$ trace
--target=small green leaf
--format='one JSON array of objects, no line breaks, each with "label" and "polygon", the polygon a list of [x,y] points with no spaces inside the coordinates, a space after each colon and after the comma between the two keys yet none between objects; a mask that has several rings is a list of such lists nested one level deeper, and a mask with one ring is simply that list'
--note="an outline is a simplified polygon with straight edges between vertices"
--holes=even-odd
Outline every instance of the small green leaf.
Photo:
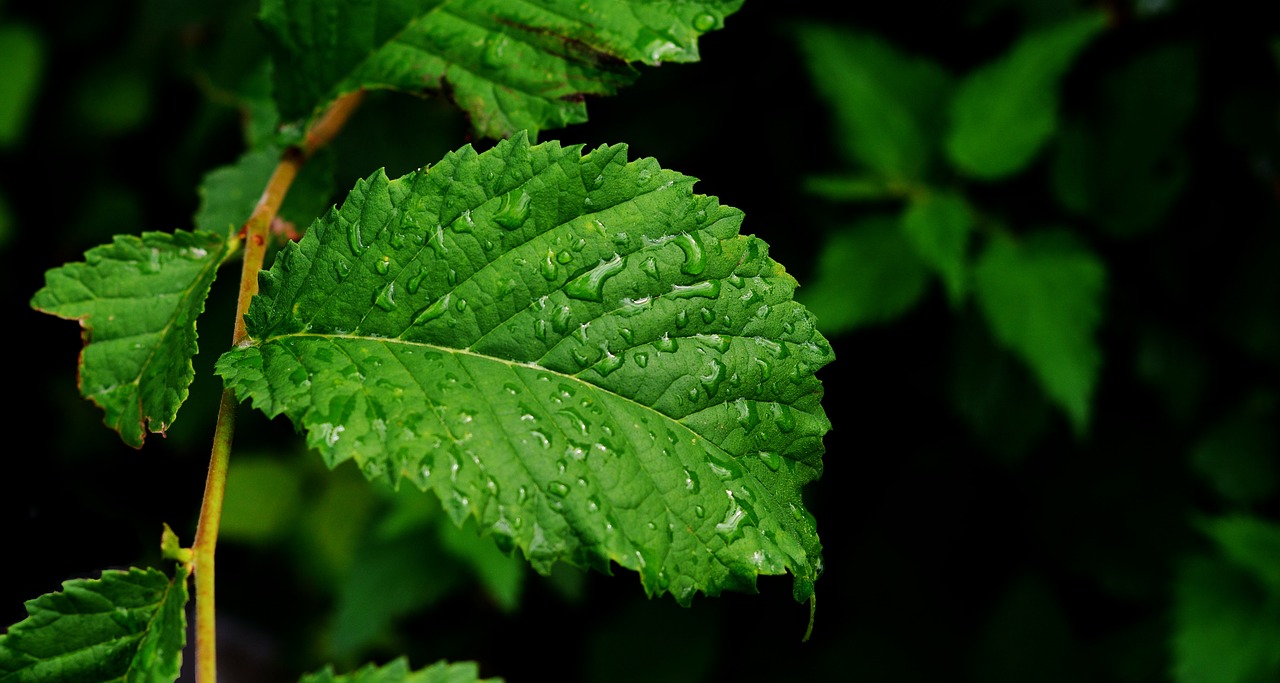
[{"label": "small green leaf", "polygon": [[[1245,504],[1260,503],[1275,492],[1278,478],[1276,457],[1277,447],[1276,421],[1274,411],[1270,409],[1259,410],[1249,406],[1216,423],[1191,449],[1191,462],[1194,468],[1217,493],[1230,501]],[[1265,400],[1258,403],[1271,403]]]},{"label": "small green leaf", "polygon": [[1028,164],[1057,127],[1060,80],[1086,45],[1107,24],[1103,13],[1089,13],[1079,18],[1027,33],[1006,56],[969,74],[960,85],[951,103],[951,129],[946,139],[946,147],[950,160],[960,171],[977,178],[991,180],[1014,174]]},{"label": "small green leaf", "polygon": [[331,466],[353,458],[369,479],[410,482],[435,491],[456,523],[470,515],[503,545],[520,548],[541,573],[560,560],[608,571],[610,561],[639,572],[646,591],[688,602],[696,591],[752,590],[757,575],[793,573],[797,600],[808,600],[820,563],[820,544],[799,490],[821,472],[822,437],[830,426],[821,406],[822,386],[813,373],[832,359],[831,347],[815,329],[812,315],[792,299],[795,282],[754,237],[738,235],[742,213],[692,191],[694,179],[663,169],[652,158],[628,162],[625,146],[603,146],[589,153],[551,143],[534,146],[522,134],[480,155],[467,146],[430,168],[390,181],[381,172],[359,183],[339,209],[317,222],[260,277],[261,291],[245,317],[253,343],[224,353],[217,370],[239,397],[272,416],[286,413]]},{"label": "small green leaf", "polygon": [[892,182],[923,181],[942,129],[941,115],[952,86],[950,76],[937,64],[901,54],[895,47],[874,35],[852,32],[825,25],[803,25],[797,32],[796,41],[804,56],[817,91],[833,107],[836,142],[851,162],[864,165]]},{"label": "small green leaf", "polygon": [[441,661],[422,669],[410,671],[406,658],[401,657],[381,667],[370,664],[347,674],[335,674],[331,666],[321,671],[303,676],[298,683],[503,683],[501,678],[480,679],[478,665],[472,662],[449,663]]},{"label": "small green leaf", "polygon": [[817,318],[821,329],[828,334],[838,334],[862,325],[886,322],[908,311],[922,296],[928,283],[928,270],[893,217],[880,216],[867,219],[831,234],[820,251],[813,278],[800,292],[798,298]]},{"label": "small green leaf", "polygon": [[276,89],[282,115],[287,121],[310,117],[341,94],[361,89],[388,88],[413,93],[442,93],[466,112],[479,135],[497,138],[528,128],[532,136],[542,129],[586,121],[585,96],[611,95],[638,75],[632,63],[690,62],[698,59],[697,39],[702,33],[722,27],[724,18],[739,9],[743,0],[701,0],[635,3],[618,0],[490,0],[458,2],[435,0],[375,0],[372,7],[336,0],[264,0],[260,18],[274,37]]},{"label": "small green leaf", "polygon": [[1029,234],[1019,242],[1005,237],[991,240],[978,261],[974,273],[977,301],[997,340],[1029,364],[1048,396],[1066,412],[1078,434],[1088,426],[1091,400],[1101,360],[1095,335],[1102,316],[1101,306],[1106,272],[1101,260],[1065,232],[1043,231]]},{"label": "small green leaf", "polygon": [[80,393],[105,410],[105,424],[119,432],[124,442],[136,448],[141,447],[147,430],[162,434],[176,418],[177,411],[187,396],[194,373],[191,360],[197,349],[196,319],[202,311],[219,265],[227,255],[228,244],[218,233],[178,231],[172,234],[154,232],[136,236],[117,236],[112,243],[88,250],[85,262],[68,264],[46,272],[45,286],[36,293],[29,304],[37,310],[81,323],[85,345],[80,357]]},{"label": "small green leaf", "polygon": [[0,679],[8,683],[172,683],[179,675],[186,636],[184,607],[187,601],[186,570],[179,564],[172,579],[155,569],[105,570],[99,579],[80,579],[64,582],[62,592],[47,594],[26,603],[28,617],[0,636]]},{"label": "small green leaf", "polygon": [[[235,163],[218,168],[206,174],[199,188],[200,204],[194,217],[194,227],[198,230],[224,234],[229,240],[243,227],[257,204],[281,158],[281,149],[272,144],[259,149],[246,152]],[[307,161],[291,186],[278,213],[279,218],[305,227],[331,205],[333,186],[333,156],[326,147]]]},{"label": "small green leaf", "polygon": [[975,222],[972,210],[961,194],[944,191],[914,196],[902,216],[902,228],[918,254],[941,278],[953,307],[961,302],[967,291],[969,238]]}]

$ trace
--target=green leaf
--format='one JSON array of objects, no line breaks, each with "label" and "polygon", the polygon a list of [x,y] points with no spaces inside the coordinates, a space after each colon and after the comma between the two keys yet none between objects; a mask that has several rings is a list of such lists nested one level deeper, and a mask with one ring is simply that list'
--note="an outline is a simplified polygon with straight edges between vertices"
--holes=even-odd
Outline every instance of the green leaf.
[{"label": "green leaf", "polygon": [[281,113],[285,120],[307,119],[338,96],[360,89],[384,88],[445,95],[468,114],[478,135],[497,138],[528,128],[535,137],[538,130],[586,121],[585,96],[611,95],[638,75],[632,63],[690,62],[699,59],[697,40],[702,33],[721,27],[725,17],[740,8],[742,0],[628,2],[621,0],[484,0],[461,2],[434,0],[378,0],[357,4],[336,0],[264,0],[260,18],[274,37],[276,87]]},{"label": "green leaf", "polygon": [[952,85],[950,76],[939,66],[929,61],[903,55],[893,45],[874,35],[853,32],[824,25],[804,25],[797,30],[796,41],[804,57],[817,91],[833,108],[836,142],[851,162],[864,165],[894,182],[923,181],[942,129],[941,115]]},{"label": "green leaf", "polygon": [[969,239],[975,220],[972,210],[961,194],[943,191],[914,196],[902,216],[902,228],[909,241],[926,264],[940,276],[952,305],[958,305],[967,293]]},{"label": "green leaf", "polygon": [[519,547],[542,574],[558,560],[609,571],[610,561],[638,572],[649,594],[672,593],[685,605],[696,591],[753,590],[756,575],[793,573],[797,600],[809,599],[820,567],[820,544],[799,489],[821,473],[822,437],[829,428],[815,371],[834,358],[808,311],[791,299],[796,284],[758,238],[738,234],[742,213],[691,191],[694,179],[661,168],[653,158],[627,162],[625,146],[603,146],[588,153],[550,143],[534,146],[522,134],[480,155],[469,146],[448,155],[436,166],[393,181],[380,172],[358,184],[340,208],[318,221],[260,277],[261,291],[246,316],[252,343],[223,354],[217,371],[236,392],[269,415],[287,414],[331,467],[353,458],[370,479],[410,482],[436,492],[456,523],[470,515],[503,545]]},{"label": "green leaf", "polygon": [[1237,566],[1251,573],[1258,582],[1269,590],[1274,597],[1280,598],[1280,525],[1247,515],[1237,514],[1209,520],[1201,525],[1204,531],[1217,542],[1223,551],[1223,555]]},{"label": "green leaf", "polygon": [[1088,111],[1095,116],[1066,126],[1056,145],[1052,168],[1054,189],[1060,201],[1070,210],[1092,217],[1111,235],[1125,239],[1157,228],[1184,187],[1190,175],[1187,154],[1179,140],[1196,109],[1199,65],[1194,48],[1189,44],[1171,44],[1146,52],[1108,75],[1099,94],[1100,104]]},{"label": "green leaf", "polygon": [[0,636],[0,679],[8,683],[104,683],[122,681],[133,683],[170,683],[179,676],[186,633],[184,608],[187,601],[186,570],[179,564],[172,580],[156,569],[105,570],[99,579],[78,579],[65,582],[61,592],[47,594],[26,603],[28,617]]},{"label": "green leaf", "polygon": [[1100,364],[1100,353],[1095,335],[1102,316],[1101,306],[1106,274],[1103,263],[1069,234],[1057,231],[1044,231],[1027,234],[1020,242],[1005,237],[991,240],[978,261],[974,273],[977,301],[997,340],[1028,363],[1048,396],[1064,410],[1078,433],[1085,431],[1090,417],[1090,403]]},{"label": "green leaf", "polygon": [[1280,640],[1280,600],[1274,595],[1267,595],[1241,570],[1221,560],[1194,557],[1184,562],[1176,577],[1174,601],[1174,631],[1172,639],[1172,675],[1176,683],[1251,683],[1275,680],[1280,674],[1280,649],[1275,646]]},{"label": "green leaf", "polygon": [[945,143],[950,160],[961,171],[976,178],[992,180],[1016,173],[1028,164],[1057,127],[1060,80],[1086,45],[1107,24],[1103,13],[1088,13],[1076,19],[1027,33],[1004,57],[971,73],[963,80],[951,102],[951,128]]},{"label": "green leaf", "polygon": [[124,442],[136,448],[142,445],[147,430],[162,434],[175,419],[178,409],[187,396],[194,373],[191,360],[197,349],[196,319],[203,310],[206,297],[229,246],[218,233],[178,231],[172,234],[153,232],[137,236],[117,236],[111,244],[96,247],[86,252],[84,262],[72,263],[46,272],[45,286],[36,293],[29,304],[37,310],[81,323],[85,345],[79,360],[79,385],[81,394],[105,410],[105,424],[119,432]]},{"label": "green leaf", "polygon": [[1228,500],[1244,504],[1261,503],[1275,492],[1278,478],[1276,458],[1277,442],[1275,412],[1268,404],[1273,402],[1266,399],[1254,402],[1262,405],[1247,406],[1214,425],[1191,449],[1191,462],[1194,469],[1212,489]]},{"label": "green leaf", "polygon": [[321,671],[303,676],[298,683],[497,683],[501,683],[502,678],[479,679],[478,665],[472,662],[449,663],[441,661],[422,669],[410,671],[406,658],[401,657],[381,667],[370,664],[347,674],[336,675],[331,666]]},{"label": "green leaf", "polygon": [[44,62],[44,47],[40,35],[28,25],[9,23],[0,27],[0,64],[6,65],[0,72],[0,148],[9,147],[22,136],[28,116],[37,93]]},{"label": "green leaf", "polygon": [[806,285],[797,298],[816,315],[822,331],[828,334],[838,334],[859,326],[885,322],[902,314],[916,304],[926,289],[928,274],[924,263],[908,241],[894,216],[876,216],[830,234],[820,252],[812,281]]}]

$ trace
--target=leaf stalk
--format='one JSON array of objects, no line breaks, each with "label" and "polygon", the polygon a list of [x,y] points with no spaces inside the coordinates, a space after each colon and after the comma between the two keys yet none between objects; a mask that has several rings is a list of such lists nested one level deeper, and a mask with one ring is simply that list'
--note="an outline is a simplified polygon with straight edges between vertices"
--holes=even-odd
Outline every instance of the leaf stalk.
[{"label": "leaf stalk", "polygon": [[[224,389],[220,403],[211,456],[193,549],[194,559],[196,614],[196,683],[216,683],[216,638],[214,584],[214,557],[238,402],[232,390]],[[332,140],[344,126],[364,96],[362,90],[340,96],[309,128],[302,145],[285,151],[242,231],[245,247],[232,344],[238,345],[246,341],[248,336],[244,320],[253,296],[258,292],[258,275],[264,262],[271,226],[289,189],[301,168],[313,154]]]}]

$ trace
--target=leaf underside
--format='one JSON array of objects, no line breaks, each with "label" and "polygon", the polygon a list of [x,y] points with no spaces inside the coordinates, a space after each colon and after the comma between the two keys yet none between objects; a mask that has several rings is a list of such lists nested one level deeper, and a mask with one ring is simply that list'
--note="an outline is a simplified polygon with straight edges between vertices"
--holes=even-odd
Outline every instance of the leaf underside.
[{"label": "leaf underside", "polygon": [[0,680],[16,683],[104,683],[117,681],[174,682],[180,671],[186,633],[184,608],[187,601],[186,571],[179,566],[173,579],[155,569],[108,570],[95,580],[80,579],[64,582],[62,592],[48,594],[27,602],[28,617],[0,637]]},{"label": "leaf underside", "polygon": [[518,547],[541,573],[560,560],[609,572],[611,561],[638,572],[649,594],[671,593],[685,605],[696,591],[754,590],[756,575],[793,573],[797,600],[808,599],[822,564],[814,522],[801,502],[801,487],[821,474],[822,437],[831,426],[820,405],[822,387],[814,372],[834,357],[809,312],[791,298],[796,284],[756,237],[738,235],[742,213],[691,191],[694,179],[661,168],[652,158],[627,162],[625,146],[603,146],[588,153],[550,143],[534,146],[521,134],[480,155],[467,145],[432,168],[389,181],[381,172],[359,183],[341,207],[318,221],[265,272],[246,320],[253,344],[231,350],[218,361],[218,372],[239,396],[270,415],[287,414],[331,467],[353,458],[368,477],[434,490],[457,523],[469,515],[504,548]]},{"label": "leaf underside", "polygon": [[477,134],[498,139],[527,128],[535,137],[538,130],[586,121],[585,97],[609,95],[636,78],[634,63],[690,62],[698,59],[697,37],[722,26],[724,17],[740,8],[742,0],[624,2],[620,0],[469,0],[465,3],[434,0],[378,0],[357,5],[339,0],[264,0],[260,17],[273,38],[277,99],[285,120],[309,118],[338,96],[356,90],[378,88],[446,95],[469,115]]},{"label": "leaf underside", "polygon": [[79,360],[79,385],[81,394],[105,410],[104,423],[116,430],[127,445],[141,448],[147,431],[163,433],[174,420],[194,377],[191,359],[197,351],[196,319],[202,311],[217,269],[229,250],[228,242],[215,233],[177,231],[173,234],[153,232],[137,236],[117,236],[112,243],[86,251],[85,260],[47,271],[45,285],[29,302],[36,310],[81,322],[85,344]]}]

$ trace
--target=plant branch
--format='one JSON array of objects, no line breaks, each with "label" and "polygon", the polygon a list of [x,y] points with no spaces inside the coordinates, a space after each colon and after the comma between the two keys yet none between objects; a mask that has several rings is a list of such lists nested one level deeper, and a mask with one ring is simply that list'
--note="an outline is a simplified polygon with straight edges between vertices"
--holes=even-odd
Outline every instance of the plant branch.
[{"label": "plant branch", "polygon": [[[214,557],[236,414],[237,401],[232,390],[224,389],[221,400],[208,473],[193,549],[194,556],[196,612],[196,683],[216,683],[216,640],[214,586]],[[246,344],[248,337],[244,319],[251,300],[258,290],[258,275],[264,262],[270,228],[289,189],[301,168],[314,153],[332,140],[345,124],[361,100],[364,92],[358,91],[339,97],[323,115],[311,125],[301,147],[293,147],[285,151],[244,228],[245,247],[232,345]]]}]

